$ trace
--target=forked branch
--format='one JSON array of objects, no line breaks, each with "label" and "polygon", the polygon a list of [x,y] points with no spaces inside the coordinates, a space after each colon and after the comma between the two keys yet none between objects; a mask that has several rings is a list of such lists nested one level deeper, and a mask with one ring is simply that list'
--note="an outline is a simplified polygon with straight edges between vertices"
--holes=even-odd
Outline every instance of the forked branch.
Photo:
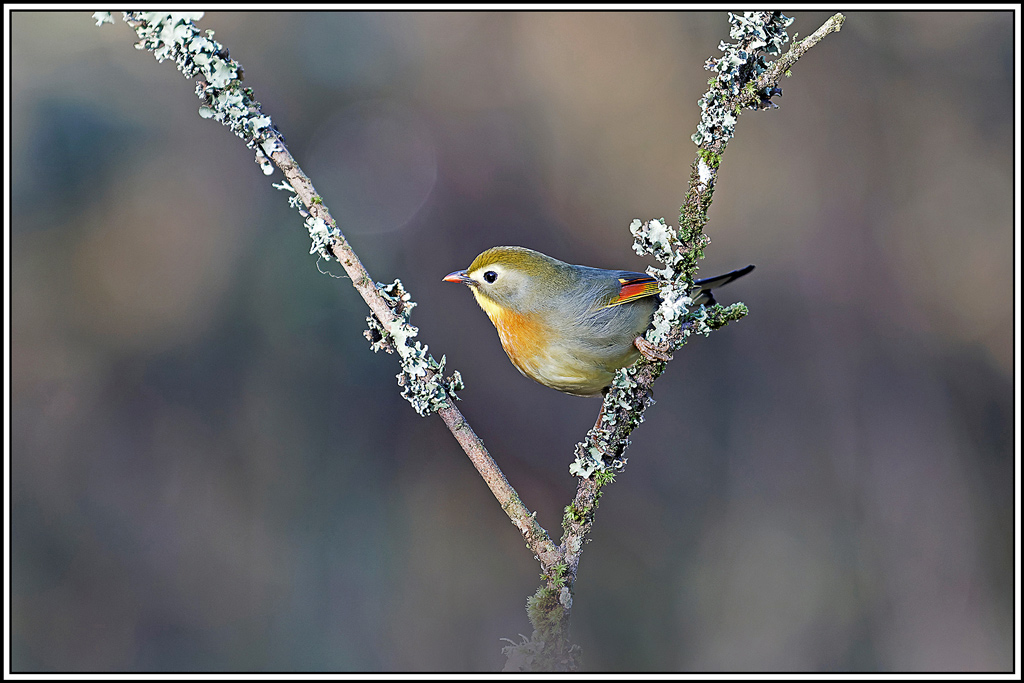
[{"label": "forked branch", "polygon": [[[556,545],[521,500],[453,401],[462,384],[458,371],[444,377],[445,357],[438,362],[416,338],[419,330],[409,322],[414,303],[398,279],[386,286],[372,279],[306,175],[286,147],[281,136],[242,81],[242,68],[213,37],[212,30],[202,35],[194,23],[203,13],[125,12],[124,19],[138,34],[137,48],[151,50],[159,61],[172,58],[186,77],[203,76],[196,86],[202,116],[222,122],[245,141],[268,176],[276,164],[287,182],[274,187],[295,193],[289,201],[303,217],[312,241],[311,253],[338,261],[370,309],[368,337],[372,348],[399,355],[402,394],[420,415],[439,414],[541,564],[543,584],[527,605],[534,632],[531,638],[504,648],[509,660],[506,670],[573,670],[579,667],[579,650],[567,637],[573,587],[583,546],[592,525],[601,490],[624,465],[629,433],[642,421],[653,383],[665,369],[665,361],[642,360],[618,372],[606,396],[597,422],[577,449],[570,471],[580,479],[576,496],[565,512],[561,543]],[[694,331],[705,335],[747,314],[744,304],[688,309],[690,286],[708,240],[703,232],[721,158],[741,108],[773,108],[779,80],[800,57],[827,34],[840,29],[845,18],[839,13],[773,63],[767,64],[759,53],[776,54],[788,39],[784,28],[793,21],[776,12],[752,12],[730,15],[732,44],[722,43],[723,58],[709,60],[706,67],[718,73],[701,103],[702,116],[693,140],[699,146],[677,230],[662,221],[633,221],[634,251],[655,256],[665,268],[647,270],[661,280],[661,302],[645,339],[661,348],[676,350]],[[97,24],[114,22],[109,12],[96,12]]]}]

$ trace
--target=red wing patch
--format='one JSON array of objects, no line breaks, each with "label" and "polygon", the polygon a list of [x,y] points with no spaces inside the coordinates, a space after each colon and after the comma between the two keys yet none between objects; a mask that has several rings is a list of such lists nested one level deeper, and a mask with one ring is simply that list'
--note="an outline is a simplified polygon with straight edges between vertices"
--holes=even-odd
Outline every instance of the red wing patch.
[{"label": "red wing patch", "polygon": [[614,306],[629,302],[637,299],[655,295],[660,291],[660,286],[655,278],[645,275],[639,274],[633,277],[618,278],[621,285],[620,293],[608,303],[606,307]]}]

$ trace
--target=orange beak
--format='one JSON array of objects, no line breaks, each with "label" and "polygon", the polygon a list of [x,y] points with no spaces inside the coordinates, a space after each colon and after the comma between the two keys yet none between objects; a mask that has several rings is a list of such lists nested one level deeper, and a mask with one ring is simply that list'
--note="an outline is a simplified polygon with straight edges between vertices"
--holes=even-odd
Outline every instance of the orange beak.
[{"label": "orange beak", "polygon": [[443,281],[467,284],[473,283],[473,281],[465,270],[461,270],[450,273],[445,278],[444,276]]}]

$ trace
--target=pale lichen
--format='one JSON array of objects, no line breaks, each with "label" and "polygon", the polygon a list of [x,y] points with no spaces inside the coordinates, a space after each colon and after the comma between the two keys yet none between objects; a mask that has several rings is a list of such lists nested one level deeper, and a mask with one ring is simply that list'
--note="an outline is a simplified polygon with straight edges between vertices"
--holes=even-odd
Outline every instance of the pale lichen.
[{"label": "pale lichen", "polygon": [[702,157],[698,163],[698,180],[701,185],[706,185],[714,178],[714,171]]},{"label": "pale lichen", "polygon": [[[196,83],[196,92],[202,101],[199,112],[202,117],[216,120],[226,125],[250,147],[256,150],[256,159],[265,173],[271,170],[265,143],[277,138],[278,134],[270,118],[262,112],[250,89],[242,87],[243,70],[240,64],[230,58],[228,50],[213,38],[214,32],[208,29],[203,36],[194,22],[203,17],[204,12],[123,12],[124,19],[136,32],[139,38],[135,48],[151,50],[158,61],[172,59],[186,77],[202,76],[204,80]],[[98,12],[93,15],[98,25],[113,22],[109,12]]]},{"label": "pale lichen", "polygon": [[[753,87],[753,81],[768,68],[763,53],[777,55],[788,38],[786,29],[794,20],[777,11],[773,12],[745,12],[741,14],[729,13],[730,35],[736,42],[721,41],[719,47],[724,56],[708,58],[704,68],[716,72],[716,77],[709,82],[710,88],[698,102],[701,108],[701,119],[692,138],[695,144],[700,145],[714,141],[725,143],[733,137],[738,111],[730,102],[748,85]],[[775,108],[772,98],[783,93],[778,87],[767,87],[760,90],[751,90],[758,97],[745,105],[754,109]]]},{"label": "pale lichen", "polygon": [[303,218],[311,240],[310,254],[316,254],[321,258],[328,261],[332,259],[331,246],[345,241],[340,230],[320,217],[312,215],[306,208],[303,202],[294,189],[286,180],[279,183],[272,183],[273,188],[292,193],[288,198],[289,207],[296,209]]},{"label": "pale lichen", "polygon": [[396,315],[396,319],[385,326],[373,316],[367,316],[368,330],[363,333],[371,343],[371,349],[375,352],[382,350],[398,354],[401,370],[396,376],[403,395],[422,417],[447,407],[449,396],[459,400],[455,392],[465,388],[460,373],[455,371],[447,378],[443,377],[446,360],[445,355],[438,361],[429,354],[427,346],[418,341],[411,340],[418,335],[418,329],[409,322],[411,310],[416,306],[400,281],[396,279],[392,284],[376,283],[376,287]]},{"label": "pale lichen", "polygon": [[319,254],[320,257],[328,260],[332,257],[329,247],[332,242],[332,235],[330,227],[322,218],[306,214],[304,223],[309,233],[311,240],[311,245],[310,254]]},{"label": "pale lichen", "polygon": [[629,228],[634,240],[632,248],[640,256],[650,255],[665,265],[665,269],[656,269],[649,267],[647,273],[662,280],[669,280],[683,263],[685,259],[685,253],[682,249],[682,245],[675,230],[666,223],[665,218],[643,222],[636,218],[632,221]]},{"label": "pale lichen", "polygon": [[[576,444],[574,461],[569,466],[570,474],[584,478],[591,478],[595,472],[620,471],[626,466],[627,459],[623,454],[629,445],[628,434],[643,421],[643,410],[654,402],[645,388],[635,380],[636,366],[618,369],[613,378],[610,390],[605,393],[599,423],[588,432],[585,441]],[[642,410],[636,410],[637,405],[642,406]]]},{"label": "pale lichen", "polygon": [[661,269],[651,267],[647,269],[648,274],[658,278],[661,288],[659,292],[660,304],[645,335],[646,339],[656,344],[664,344],[669,333],[674,329],[678,329],[687,319],[688,307],[692,302],[690,295],[692,283],[685,278],[686,266],[692,258],[676,231],[668,226],[662,218],[644,223],[637,218],[631,222],[630,231],[634,238],[633,249],[638,255],[650,255],[666,266]]}]

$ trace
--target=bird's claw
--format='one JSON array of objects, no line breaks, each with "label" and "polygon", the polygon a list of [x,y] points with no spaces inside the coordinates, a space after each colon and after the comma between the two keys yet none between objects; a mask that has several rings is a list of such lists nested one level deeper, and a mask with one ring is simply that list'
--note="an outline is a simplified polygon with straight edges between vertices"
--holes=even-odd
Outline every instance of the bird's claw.
[{"label": "bird's claw", "polygon": [[646,359],[652,362],[658,361],[665,362],[672,360],[672,356],[669,345],[659,345],[648,341],[640,335],[634,341],[634,345]]}]

